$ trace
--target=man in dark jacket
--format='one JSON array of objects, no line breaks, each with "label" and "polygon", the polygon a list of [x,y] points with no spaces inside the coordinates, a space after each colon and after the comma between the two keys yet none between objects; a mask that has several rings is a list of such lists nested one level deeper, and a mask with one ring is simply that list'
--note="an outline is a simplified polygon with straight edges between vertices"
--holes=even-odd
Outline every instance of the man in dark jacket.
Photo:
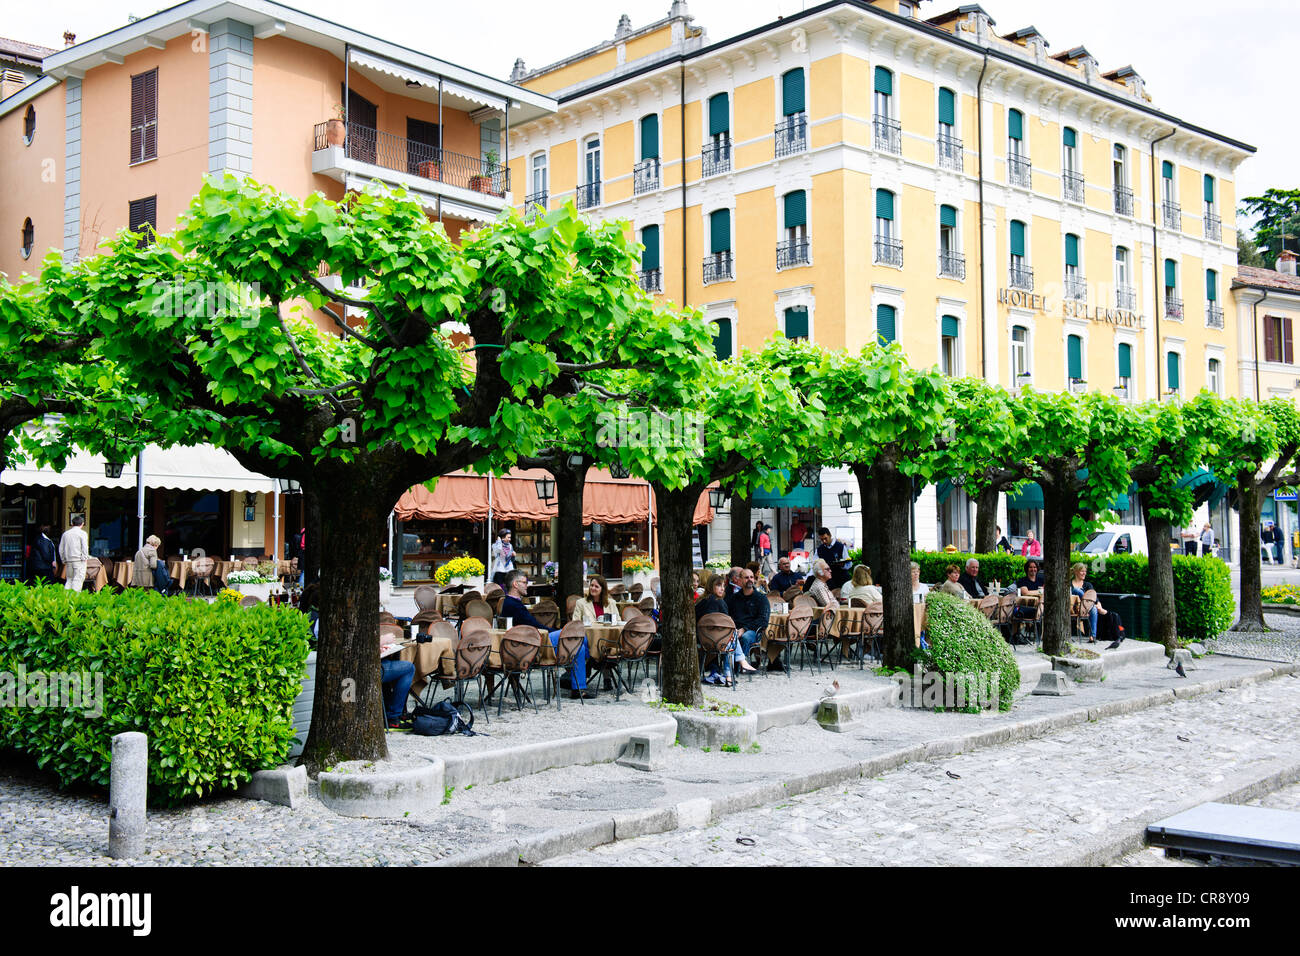
[{"label": "man in dark jacket", "polygon": [[800,576],[792,572],[789,558],[784,556],[778,559],[777,573],[772,576],[768,583],[769,593],[782,594],[791,587],[801,586],[802,582]]},{"label": "man in dark jacket", "polygon": [[741,589],[727,596],[727,604],[729,615],[740,631],[740,640],[742,649],[747,660],[751,648],[766,628],[770,617],[770,603],[767,597],[756,590],[754,573],[746,568],[741,571]]},{"label": "man in dark jacket", "polygon": [[33,543],[29,559],[29,576],[33,583],[54,582],[57,578],[57,549],[49,534],[51,528],[47,525],[42,525],[36,539]]},{"label": "man in dark jacket", "polygon": [[970,597],[978,599],[987,596],[988,590],[978,578],[979,570],[979,561],[973,557],[966,560],[965,570],[958,579],[958,582]]},{"label": "man in dark jacket", "polygon": [[831,570],[832,574],[829,586],[832,590],[840,586],[851,577],[847,549],[842,541],[834,541],[828,527],[822,527],[819,531],[820,544],[817,549],[817,557],[827,562]]}]

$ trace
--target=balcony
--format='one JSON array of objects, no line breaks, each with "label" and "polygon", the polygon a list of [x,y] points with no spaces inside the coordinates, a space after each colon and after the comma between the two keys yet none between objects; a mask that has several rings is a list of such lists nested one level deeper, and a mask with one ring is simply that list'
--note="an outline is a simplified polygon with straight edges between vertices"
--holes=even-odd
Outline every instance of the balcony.
[{"label": "balcony", "polygon": [[1127,216],[1132,216],[1134,207],[1134,197],[1131,189],[1117,184],[1114,188],[1114,210],[1116,214]]},{"label": "balcony", "polygon": [[703,266],[703,281],[705,285],[734,279],[734,264],[733,253],[729,250],[712,254],[704,259]]},{"label": "balcony", "polygon": [[1208,240],[1219,242],[1222,238],[1222,226],[1220,217],[1211,213],[1206,213],[1204,220],[1204,237]]},{"label": "balcony", "polygon": [[1011,288],[1027,291],[1032,291],[1034,287],[1034,275],[1032,267],[1012,262],[1009,269],[1009,284]]},{"label": "balcony", "polygon": [[641,161],[634,166],[634,194],[638,195],[660,189],[660,161],[657,157]]},{"label": "balcony", "polygon": [[875,149],[894,154],[901,154],[901,123],[886,116],[876,115],[873,118],[873,140]]},{"label": "balcony", "polygon": [[1007,158],[1008,176],[1008,181],[1010,185],[1027,189],[1032,188],[1032,164],[1028,157],[1011,155]]},{"label": "balcony", "polygon": [[798,266],[810,264],[810,238],[791,239],[778,243],[776,249],[777,270]]},{"label": "balcony", "polygon": [[726,172],[731,171],[731,142],[729,136],[725,136],[715,142],[705,146],[702,150],[702,176],[707,177]]},{"label": "balcony", "polygon": [[583,184],[576,187],[575,199],[577,208],[581,210],[593,208],[601,204],[601,182]]},{"label": "balcony", "polygon": [[1065,298],[1081,302],[1087,302],[1087,285],[1086,278],[1083,274],[1076,272],[1066,274],[1064,278]]},{"label": "balcony", "polygon": [[778,158],[805,151],[807,147],[807,120],[806,113],[801,112],[789,116],[782,122],[775,125],[775,156]]},{"label": "balcony", "polygon": [[510,189],[509,169],[498,163],[489,163],[477,156],[468,156],[357,124],[334,120],[314,125],[312,172],[330,177],[350,188],[361,188],[367,181],[378,180],[408,188],[426,206],[442,205],[448,215],[471,220],[491,220],[506,206]]},{"label": "balcony", "polygon": [[964,255],[957,252],[941,249],[938,254],[940,276],[949,277],[964,280],[966,276],[966,264]]},{"label": "balcony", "polygon": [[939,167],[961,172],[964,170],[964,147],[961,139],[940,133],[936,140],[936,159]]},{"label": "balcony", "polygon": [[1164,317],[1182,322],[1184,315],[1183,301],[1180,298],[1170,295],[1165,295]]},{"label": "balcony", "polygon": [[1207,328],[1220,329],[1224,329],[1224,317],[1222,308],[1218,306],[1213,302],[1209,302],[1206,307],[1206,318],[1205,323]]},{"label": "balcony", "polygon": [[543,213],[547,210],[549,196],[546,190],[526,195],[524,205],[524,218],[526,222],[532,223],[539,213]]},{"label": "balcony", "polygon": [[1135,289],[1131,286],[1118,286],[1116,289],[1116,307],[1121,310],[1134,311],[1136,307],[1136,296]]},{"label": "balcony", "polygon": [[648,293],[662,293],[662,270],[659,268],[641,270],[638,274],[639,278],[639,284],[642,290]]},{"label": "balcony", "polygon": [[1177,231],[1181,231],[1182,227],[1182,217],[1180,204],[1165,199],[1162,204],[1162,221],[1165,228]]},{"label": "balcony", "polygon": [[1064,201],[1083,204],[1085,198],[1085,181],[1083,175],[1075,171],[1067,170],[1062,173],[1062,192]]},{"label": "balcony", "polygon": [[899,268],[903,268],[903,241],[882,237],[875,237],[874,244],[873,262]]}]

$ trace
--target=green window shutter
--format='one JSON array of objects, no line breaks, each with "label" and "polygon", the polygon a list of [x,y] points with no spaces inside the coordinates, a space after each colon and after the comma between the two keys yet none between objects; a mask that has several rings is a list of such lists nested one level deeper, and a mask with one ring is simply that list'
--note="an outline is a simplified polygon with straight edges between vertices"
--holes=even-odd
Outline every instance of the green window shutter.
[{"label": "green window shutter", "polygon": [[1010,225],[1010,239],[1011,255],[1023,257],[1025,254],[1025,224],[1017,220],[1013,220]]},{"label": "green window shutter", "polygon": [[1213,270],[1206,270],[1206,293],[1208,301],[1212,303],[1217,300],[1217,273]]},{"label": "green window shutter", "polygon": [[710,234],[711,238],[710,251],[714,253],[731,251],[731,218],[729,209],[720,209],[710,214]]},{"label": "green window shutter", "polygon": [[1009,138],[1016,140],[1023,140],[1023,114],[1018,110],[1013,110],[1008,111],[1008,122]]},{"label": "green window shutter", "polygon": [[1212,204],[1215,200],[1215,181],[1213,176],[1207,174],[1204,176],[1203,191],[1204,201]]},{"label": "green window shutter", "polygon": [[641,233],[641,241],[645,248],[642,254],[642,270],[652,270],[660,268],[660,227],[656,225],[651,225],[644,228]]},{"label": "green window shutter", "polygon": [[727,93],[717,93],[709,99],[709,132],[711,136],[729,132],[729,98]]},{"label": "green window shutter", "polygon": [[1073,128],[1065,127],[1063,135],[1063,142],[1065,147],[1073,148],[1077,146],[1077,136],[1076,132]]},{"label": "green window shutter", "polygon": [[659,158],[659,122],[657,114],[650,114],[641,119],[641,160]]},{"label": "green window shutter", "polygon": [[1178,389],[1180,386],[1180,365],[1178,352],[1169,352],[1167,355],[1167,384],[1170,389]]},{"label": "green window shutter", "polygon": [[787,116],[801,112],[805,109],[804,72],[802,68],[796,68],[785,73],[782,78],[782,91],[783,113]]},{"label": "green window shutter", "polygon": [[882,304],[877,307],[877,330],[878,338],[881,343],[888,343],[896,340],[896,309],[891,306]]},{"label": "green window shutter", "polygon": [[938,110],[938,120],[940,124],[955,125],[955,94],[953,90],[942,87],[939,91]]},{"label": "green window shutter", "polygon": [[721,320],[714,323],[714,334],[715,354],[718,360],[726,360],[732,357],[733,351],[731,325],[730,320]]},{"label": "green window shutter", "polygon": [[784,209],[785,227],[790,227],[806,225],[806,193],[802,189],[784,195]]},{"label": "green window shutter", "polygon": [[955,208],[949,205],[942,205],[940,209],[940,225],[955,228],[957,223],[957,212]]},{"label": "green window shutter", "polygon": [[1171,259],[1166,259],[1164,271],[1166,287],[1173,288],[1177,288],[1177,263]]},{"label": "green window shutter", "polygon": [[1162,177],[1165,179],[1173,179],[1174,171],[1173,164],[1168,161],[1162,161]]},{"label": "green window shutter", "polygon": [[1130,345],[1126,343],[1120,343],[1118,350],[1118,374],[1120,378],[1132,378],[1132,350]]},{"label": "green window shutter", "polygon": [[809,334],[808,321],[808,310],[804,308],[787,308],[784,313],[785,329],[785,334],[788,339],[807,339]]},{"label": "green window shutter", "polygon": [[1067,339],[1067,353],[1068,375],[1071,380],[1082,379],[1082,361],[1081,348],[1082,342],[1080,337],[1076,335],[1070,335]]},{"label": "green window shutter", "polygon": [[1072,234],[1067,234],[1065,238],[1065,264],[1068,266],[1078,267],[1079,263],[1079,236]]},{"label": "green window shutter", "polygon": [[957,338],[959,334],[959,322],[957,318],[949,315],[942,316],[941,327],[941,333],[943,337],[953,338]]},{"label": "green window shutter", "polygon": [[876,190],[876,214],[877,218],[892,220],[894,217],[894,195],[887,190],[881,189]]},{"label": "green window shutter", "polygon": [[893,91],[893,74],[887,69],[881,66],[876,66],[874,73],[874,88],[875,92],[887,95],[892,95]]}]

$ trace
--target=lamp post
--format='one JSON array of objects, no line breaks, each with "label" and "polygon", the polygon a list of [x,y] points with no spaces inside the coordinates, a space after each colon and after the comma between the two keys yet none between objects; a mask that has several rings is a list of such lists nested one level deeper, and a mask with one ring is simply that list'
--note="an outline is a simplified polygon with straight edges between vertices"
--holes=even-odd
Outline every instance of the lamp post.
[{"label": "lamp post", "polygon": [[548,506],[555,497],[555,480],[548,478],[537,478],[534,482],[538,499]]},{"label": "lamp post", "polygon": [[847,514],[859,513],[852,509],[853,499],[853,492],[846,490],[842,490],[837,496],[840,508]]},{"label": "lamp post", "polygon": [[817,487],[820,481],[820,474],[821,468],[819,464],[805,464],[798,467],[797,473],[799,482],[802,487],[811,488]]},{"label": "lamp post", "polygon": [[709,499],[711,508],[716,512],[724,513],[729,500],[729,495],[720,487],[709,489]]}]

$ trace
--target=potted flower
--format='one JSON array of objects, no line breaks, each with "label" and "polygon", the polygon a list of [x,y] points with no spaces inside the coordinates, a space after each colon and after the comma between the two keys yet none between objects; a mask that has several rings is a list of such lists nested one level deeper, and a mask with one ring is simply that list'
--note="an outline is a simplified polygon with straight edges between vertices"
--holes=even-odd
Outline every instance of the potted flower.
[{"label": "potted flower", "polygon": [[630,587],[636,583],[640,583],[647,588],[655,570],[654,563],[647,554],[628,554],[622,561],[623,580],[626,587]]},{"label": "potted flower", "polygon": [[345,121],[346,115],[344,106],[340,103],[335,106],[336,118],[332,118],[327,121],[326,139],[329,146],[344,146],[346,141],[346,125]]},{"label": "potted flower", "polygon": [[421,161],[417,165],[417,173],[422,177],[436,181],[441,181],[441,164],[436,160]]},{"label": "potted flower", "polygon": [[483,174],[478,174],[471,177],[469,183],[470,188],[485,194],[493,191],[492,187],[495,169],[498,163],[498,154],[494,151],[488,151],[483,158],[483,165],[490,172]]},{"label": "potted flower", "polygon": [[226,582],[229,588],[238,592],[243,596],[255,596],[264,602],[268,601],[272,593],[278,593],[281,589],[278,579],[268,579],[256,569],[241,569],[229,573],[226,578]]},{"label": "potted flower", "polygon": [[435,573],[435,581],[442,586],[459,586],[464,585],[474,588],[482,588],[485,568],[482,562],[475,558],[467,556],[462,556],[451,560],[437,569]]},{"label": "potted flower", "polygon": [[389,569],[382,566],[379,570],[379,593],[381,606],[391,600],[392,592],[392,574]]},{"label": "potted flower", "polygon": [[543,566],[543,575],[549,582],[554,582],[558,575],[558,563],[555,561],[546,561]]}]

